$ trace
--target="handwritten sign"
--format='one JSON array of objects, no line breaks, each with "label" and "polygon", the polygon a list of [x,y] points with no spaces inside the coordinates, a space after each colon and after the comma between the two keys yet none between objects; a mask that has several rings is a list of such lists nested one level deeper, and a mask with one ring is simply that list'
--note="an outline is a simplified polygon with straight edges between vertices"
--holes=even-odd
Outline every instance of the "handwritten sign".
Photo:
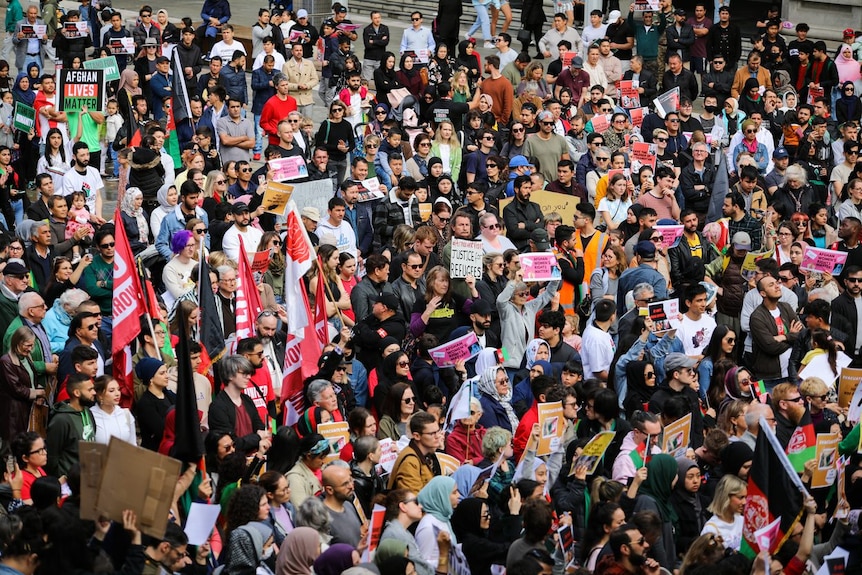
[{"label": "handwritten sign", "polygon": [[93,110],[101,109],[104,90],[104,79],[105,71],[100,69],[91,70],[83,69],[61,69],[58,74],[59,111],[80,111],[84,105]]},{"label": "handwritten sign", "polygon": [[556,402],[538,403],[539,443],[537,450],[537,456],[549,455],[560,450],[562,445],[562,439],[565,427],[565,422],[563,409],[561,401]]},{"label": "handwritten sign", "polygon": [[832,485],[837,477],[837,470],[836,465],[838,457],[838,445],[841,439],[841,434],[817,434],[815,455],[816,467],[812,475],[811,484],[811,488],[817,488],[828,487]]},{"label": "handwritten sign", "polygon": [[[581,200],[577,197],[571,195],[543,190],[532,192],[530,200],[538,204],[544,214],[548,214],[552,212],[556,212],[560,214],[563,222],[572,225],[577,205]],[[513,198],[504,198],[499,201],[500,213],[502,213],[505,206],[509,204]]]},{"label": "handwritten sign", "polygon": [[619,86],[620,98],[620,104],[624,109],[640,108],[640,95],[638,91],[639,87],[639,81],[633,80],[626,81],[621,81]]},{"label": "handwritten sign", "polygon": [[671,299],[648,304],[648,314],[655,324],[655,333],[658,335],[680,327],[679,313],[679,300]]},{"label": "handwritten sign", "polygon": [[104,71],[104,80],[107,82],[115,81],[120,79],[120,72],[116,57],[112,55],[92,60],[86,60],[83,64],[84,69],[89,70],[93,70],[100,69]]},{"label": "handwritten sign", "polygon": [[593,436],[593,437],[583,449],[581,456],[574,461],[569,475],[574,475],[576,468],[583,466],[587,466],[587,475],[593,475],[596,471],[602,458],[617,434],[613,431],[602,431]]},{"label": "handwritten sign", "polygon": [[291,157],[273,159],[268,161],[268,165],[271,171],[271,179],[277,182],[280,182],[308,177],[308,172],[305,160],[300,156],[289,156]]},{"label": "handwritten sign", "polygon": [[522,272],[524,281],[536,281],[534,282],[548,281],[561,279],[561,272],[555,254],[548,252],[523,253],[520,258]]},{"label": "handwritten sign", "polygon": [[662,244],[665,249],[677,246],[684,232],[684,225],[658,225],[653,228],[662,232]]},{"label": "handwritten sign", "polygon": [[429,354],[436,365],[441,368],[452,367],[459,361],[469,359],[477,355],[482,349],[478,341],[477,335],[472,331],[460,337],[445,343],[429,350]]},{"label": "handwritten sign", "polygon": [[22,24],[19,31],[23,35],[23,39],[40,39],[45,37],[47,32],[47,25],[38,25]]},{"label": "handwritten sign", "polygon": [[129,37],[130,38],[115,38],[109,39],[109,47],[112,54],[119,55],[135,55],[135,46],[133,38]]},{"label": "handwritten sign", "polygon": [[24,132],[28,132],[34,128],[35,124],[35,109],[19,101],[15,103],[13,122],[13,127]]},{"label": "handwritten sign", "polygon": [[318,425],[317,432],[322,436],[329,441],[332,446],[331,453],[326,457],[326,462],[334,461],[339,458],[339,453],[346,445],[350,441],[349,436],[349,427],[347,422],[336,422],[332,422],[322,423]]},{"label": "handwritten sign", "polygon": [[675,458],[685,454],[690,442],[692,415],[693,414],[689,413],[665,427],[662,442],[662,451],[673,456]]},{"label": "handwritten sign", "polygon": [[481,242],[453,238],[451,242],[452,243],[450,260],[450,274],[451,278],[466,278],[469,274],[478,279],[482,277],[482,261],[483,251]]},{"label": "handwritten sign", "polygon": [[391,473],[398,456],[397,444],[390,438],[380,439],[381,456],[376,468],[378,474],[382,476]]},{"label": "handwritten sign", "polygon": [[803,258],[799,268],[805,270],[826,273],[835,276],[840,275],[846,262],[848,253],[844,252],[807,246],[804,249]]},{"label": "handwritten sign", "polygon": [[294,189],[292,185],[270,181],[265,184],[264,196],[262,203],[267,213],[283,216],[284,215]]}]

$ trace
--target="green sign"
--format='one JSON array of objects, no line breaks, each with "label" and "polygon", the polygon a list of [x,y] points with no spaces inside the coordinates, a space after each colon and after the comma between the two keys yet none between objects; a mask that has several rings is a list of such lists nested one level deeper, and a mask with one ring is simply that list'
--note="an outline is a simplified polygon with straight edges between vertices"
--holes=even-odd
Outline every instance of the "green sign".
[{"label": "green sign", "polygon": [[83,67],[88,70],[104,70],[104,80],[107,82],[118,80],[120,79],[120,73],[117,62],[116,57],[113,55],[106,57],[85,61]]},{"label": "green sign", "polygon": [[13,127],[24,132],[29,132],[35,128],[35,120],[36,114],[35,109],[21,102],[16,102],[15,104],[13,122]]}]

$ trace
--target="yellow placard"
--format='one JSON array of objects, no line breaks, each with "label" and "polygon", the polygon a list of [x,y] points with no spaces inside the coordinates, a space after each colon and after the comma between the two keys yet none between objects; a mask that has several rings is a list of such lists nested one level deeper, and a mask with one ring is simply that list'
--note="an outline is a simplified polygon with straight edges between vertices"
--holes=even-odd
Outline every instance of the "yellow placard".
[{"label": "yellow placard", "polygon": [[294,186],[278,182],[268,181],[265,185],[264,197],[262,203],[267,213],[278,215],[285,215],[287,205],[294,190]]},{"label": "yellow placard", "polygon": [[833,484],[837,476],[838,445],[841,439],[841,434],[817,434],[816,453],[815,451],[816,466],[811,478],[811,488],[829,487]]},{"label": "yellow placard", "polygon": [[838,388],[838,403],[841,408],[849,408],[852,398],[862,378],[862,369],[852,368],[841,368],[839,379]]},{"label": "yellow placard", "polygon": [[665,427],[662,440],[662,451],[675,457],[684,455],[690,443],[690,439],[692,418],[692,414],[688,413],[683,417],[670,424]]},{"label": "yellow placard", "polygon": [[457,458],[446,453],[440,452],[434,453],[440,463],[442,475],[451,476],[461,465]]},{"label": "yellow placard", "polygon": [[570,475],[574,475],[576,468],[582,466],[588,466],[587,476],[594,474],[606,451],[617,434],[613,431],[601,431],[594,436],[582,450],[582,455],[573,461],[571,468]]},{"label": "yellow placard", "polygon": [[349,427],[347,422],[328,422],[317,425],[317,432],[330,442],[333,446],[332,451],[326,458],[327,463],[339,458],[340,452],[346,445],[349,441]]},{"label": "yellow placard", "polygon": [[774,250],[768,250],[770,251],[754,253],[752,252],[747,253],[740,269],[740,274],[748,280],[754,277],[756,270],[756,263],[761,259],[773,257]]},{"label": "yellow placard", "polygon": [[[576,208],[577,204],[582,200],[579,197],[571,195],[543,190],[539,190],[531,193],[530,201],[538,203],[541,207],[542,213],[546,215],[552,212],[556,212],[561,215],[563,224],[569,225],[573,225]],[[504,198],[499,201],[500,214],[502,214],[503,210],[514,198]]]},{"label": "yellow placard", "polygon": [[539,436],[539,444],[537,450],[537,456],[549,455],[559,450],[561,447],[565,424],[563,408],[561,401],[556,402],[538,403],[538,410]]}]

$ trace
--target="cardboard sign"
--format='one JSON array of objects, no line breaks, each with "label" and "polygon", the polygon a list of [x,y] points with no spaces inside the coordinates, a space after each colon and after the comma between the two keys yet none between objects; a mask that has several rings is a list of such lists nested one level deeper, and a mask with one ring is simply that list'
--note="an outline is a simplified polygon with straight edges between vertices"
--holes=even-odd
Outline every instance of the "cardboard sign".
[{"label": "cardboard sign", "polygon": [[256,252],[251,262],[251,266],[252,272],[264,274],[268,269],[271,256],[270,251]]},{"label": "cardboard sign", "polygon": [[639,108],[635,108],[628,110],[631,120],[633,126],[638,127],[642,125],[644,117],[649,114],[649,108],[645,107],[641,107]]},{"label": "cardboard sign", "polygon": [[662,451],[673,456],[675,458],[685,454],[690,442],[692,414],[688,413],[683,417],[665,427],[662,439]]},{"label": "cardboard sign", "polygon": [[23,35],[22,39],[41,39],[46,37],[47,29],[47,25],[38,25],[22,24],[19,29],[19,32]]},{"label": "cardboard sign", "polygon": [[773,256],[774,250],[770,250],[767,252],[756,253],[752,252],[747,253],[740,269],[740,273],[747,281],[754,277],[756,270],[756,262],[764,258],[770,258]]},{"label": "cardboard sign", "polygon": [[450,272],[451,278],[465,278],[470,275],[477,279],[481,279],[483,273],[482,264],[483,250],[481,241],[475,241],[453,238],[451,241]]},{"label": "cardboard sign", "polygon": [[436,452],[435,454],[440,464],[442,475],[450,476],[461,467],[461,462],[453,456],[442,452]]},{"label": "cardboard sign", "polygon": [[63,35],[67,38],[79,38],[87,36],[89,34],[88,29],[88,23],[85,21],[79,21],[77,22],[67,22],[63,24]]},{"label": "cardboard sign", "polygon": [[349,443],[349,427],[347,422],[333,422],[322,423],[318,425],[317,432],[332,444],[332,448],[331,452],[326,459],[327,463],[338,459],[340,451]]},{"label": "cardboard sign", "polygon": [[830,274],[834,276],[840,275],[847,260],[848,253],[839,251],[818,248],[809,246],[805,246],[802,261],[799,267],[800,270],[812,271]]},{"label": "cardboard sign", "polygon": [[560,450],[562,443],[562,439],[565,427],[565,422],[563,409],[561,400],[556,402],[538,403],[539,443],[537,450],[537,456],[549,455]]},{"label": "cardboard sign", "polygon": [[135,55],[135,46],[133,38],[129,37],[130,38],[114,38],[109,40],[109,47],[112,54],[119,55]]},{"label": "cardboard sign", "polygon": [[430,355],[435,364],[441,368],[451,367],[461,360],[466,360],[476,356],[482,349],[478,341],[477,335],[472,331],[458,338],[447,342],[429,350]]},{"label": "cardboard sign", "polygon": [[283,184],[278,182],[268,181],[265,185],[264,197],[262,203],[266,212],[281,216],[284,216],[289,201],[294,190],[294,186],[287,184]]},{"label": "cardboard sign", "polygon": [[98,495],[100,487],[102,474],[106,461],[108,446],[100,443],[79,441],[79,458],[81,469],[80,490],[81,496],[80,515],[81,519],[95,521],[99,519],[97,504]]},{"label": "cardboard sign", "polygon": [[640,95],[638,91],[640,81],[630,80],[628,81],[621,81],[619,86],[620,98],[620,104],[624,109],[640,108]]},{"label": "cardboard sign", "polygon": [[[545,215],[555,211],[561,215],[563,223],[571,226],[573,222],[577,204],[581,201],[578,197],[566,194],[541,190],[532,192],[530,200],[538,204]],[[499,201],[500,214],[502,214],[504,209],[514,198],[504,198]]]},{"label": "cardboard sign", "polygon": [[676,87],[658,96],[653,102],[657,113],[663,119],[668,112],[679,110],[680,91],[679,87]]},{"label": "cardboard sign", "polygon": [[24,132],[28,132],[34,129],[36,116],[35,109],[19,101],[15,103],[13,119],[13,128],[20,130]]},{"label": "cardboard sign", "polygon": [[635,142],[631,144],[631,169],[632,173],[637,173],[643,165],[650,166],[654,172],[656,164],[656,148],[654,144],[643,142]]},{"label": "cardboard sign", "polygon": [[268,161],[268,165],[271,172],[271,177],[273,181],[280,182],[308,177],[308,172],[305,160],[300,156],[289,156],[291,157],[273,159]]},{"label": "cardboard sign", "polygon": [[372,510],[371,518],[368,533],[368,541],[367,550],[371,552],[375,551],[378,546],[383,531],[386,508],[383,506],[375,504]]},{"label": "cardboard sign", "polygon": [[671,330],[679,328],[681,323],[679,317],[680,313],[679,308],[679,299],[671,299],[648,304],[648,314],[655,324],[655,335],[663,334]]},{"label": "cardboard sign", "polygon": [[104,80],[107,82],[118,80],[120,79],[120,72],[116,57],[112,55],[92,60],[86,60],[83,64],[84,69],[89,70],[95,70],[100,69],[104,71]]},{"label": "cardboard sign", "polygon": [[123,523],[123,510],[130,509],[135,510],[138,520],[138,528],[145,534],[161,540],[164,536],[168,519],[168,514],[181,468],[179,461],[128,443],[112,436],[108,448],[106,461],[101,480],[96,507],[101,514],[118,523]]},{"label": "cardboard sign", "polygon": [[593,475],[606,451],[617,434],[613,431],[601,431],[594,436],[582,450],[582,455],[573,462],[570,472],[570,476],[574,475],[577,467],[584,466],[588,467],[587,475]]},{"label": "cardboard sign", "polygon": [[521,253],[520,261],[523,274],[523,280],[526,282],[541,282],[561,279],[561,271],[555,255],[549,252]]},{"label": "cardboard sign", "polygon": [[380,191],[380,181],[375,177],[360,181],[360,186],[358,202],[363,202],[385,198],[386,194]]},{"label": "cardboard sign", "polygon": [[597,114],[590,120],[593,130],[593,132],[602,133],[606,131],[611,127],[610,120],[611,114]]},{"label": "cardboard sign", "polygon": [[80,111],[84,105],[93,110],[101,110],[104,91],[104,70],[98,69],[93,70],[81,69],[61,69],[58,73],[58,103],[59,111],[68,111],[75,112]]},{"label": "cardboard sign", "polygon": [[848,408],[857,388],[862,380],[862,369],[845,367],[841,369],[838,381],[838,388],[837,392],[838,398],[838,405],[842,408]]},{"label": "cardboard sign", "polygon": [[837,477],[837,473],[838,445],[841,439],[841,434],[817,434],[817,439],[815,455],[816,467],[812,475],[811,484],[811,488],[817,488],[828,487],[832,485]]},{"label": "cardboard sign", "polygon": [[662,232],[662,244],[665,249],[678,246],[684,232],[684,225],[658,225],[653,228]]},{"label": "cardboard sign", "polygon": [[420,219],[424,222],[428,221],[431,217],[432,214],[433,204],[424,202],[418,204],[420,216]]}]

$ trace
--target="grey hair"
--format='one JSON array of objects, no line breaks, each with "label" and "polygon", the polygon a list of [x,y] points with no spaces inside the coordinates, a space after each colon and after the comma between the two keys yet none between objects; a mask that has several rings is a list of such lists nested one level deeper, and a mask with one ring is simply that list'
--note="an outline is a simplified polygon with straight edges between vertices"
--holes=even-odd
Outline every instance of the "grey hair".
[{"label": "grey hair", "polygon": [[325,469],[332,467],[337,467],[346,469],[350,469],[349,463],[340,459],[336,459],[326,465],[322,468]]},{"label": "grey hair", "polygon": [[223,382],[229,382],[236,374],[241,372],[251,374],[255,371],[250,361],[241,355],[230,355],[223,358],[219,363],[219,372]]},{"label": "grey hair", "polygon": [[524,290],[528,289],[528,286],[522,281],[512,280],[514,281],[508,282],[513,285],[513,290],[512,297],[514,297],[515,292],[523,291]]},{"label": "grey hair", "polygon": [[538,92],[538,83],[534,81],[527,81],[529,82],[525,82],[524,91]]},{"label": "grey hair", "polygon": [[638,55],[635,55],[631,57],[630,62],[637,60],[642,66],[644,61],[642,56]]},{"label": "grey hair", "polygon": [[596,149],[596,153],[601,152],[605,152],[609,157],[611,153],[609,148],[605,146],[601,146]]},{"label": "grey hair", "polygon": [[325,506],[321,500],[315,497],[309,497],[296,509],[295,518],[295,523],[297,527],[304,526],[312,528],[322,534],[328,534],[330,530],[331,518]]},{"label": "grey hair", "polygon": [[18,298],[18,311],[19,315],[24,316],[26,311],[31,308],[37,306],[40,300],[44,305],[44,300],[40,294],[36,292],[25,292]]},{"label": "grey hair", "polygon": [[758,425],[761,417],[765,416],[767,412],[767,408],[771,409],[770,406],[758,403],[752,403],[745,415],[745,420],[746,426],[750,429]]},{"label": "grey hair", "polygon": [[513,437],[511,432],[499,426],[495,426],[487,429],[482,441],[482,455],[488,459],[495,459],[500,450],[504,448],[511,443]]},{"label": "grey hair", "polygon": [[496,221],[497,219],[497,215],[493,213],[489,212],[485,212],[479,219],[479,223],[481,227],[484,227],[485,223],[493,217]]},{"label": "grey hair", "polygon": [[307,392],[307,397],[309,404],[319,400],[322,393],[327,387],[332,387],[332,383],[330,381],[322,379],[315,379],[309,384]]},{"label": "grey hair", "polygon": [[277,72],[273,77],[272,80],[273,85],[276,86],[283,81],[289,81],[287,76],[281,72]]},{"label": "grey hair", "polygon": [[221,279],[224,274],[231,271],[236,272],[236,270],[234,267],[227,265],[221,265],[216,268],[216,272],[218,279]]},{"label": "grey hair", "polygon": [[643,282],[636,285],[632,292],[633,297],[635,300],[644,299],[644,297],[648,292],[654,295],[655,291],[654,288],[651,284]]},{"label": "grey hair", "polygon": [[50,227],[48,220],[36,220],[32,225],[29,230],[30,238],[28,239],[34,239],[38,234],[38,230],[44,227]]},{"label": "grey hair", "polygon": [[831,292],[825,288],[821,287],[819,288],[815,288],[810,291],[808,295],[809,302],[818,299],[822,299],[830,303],[836,296]]},{"label": "grey hair", "polygon": [[793,180],[802,181],[803,186],[808,184],[808,178],[805,169],[797,164],[791,164],[785,171],[785,175],[783,184],[786,185],[789,181]]},{"label": "grey hair", "polygon": [[60,303],[63,309],[67,311],[72,310],[76,310],[81,304],[89,299],[89,295],[83,290],[76,288],[72,288],[62,293],[59,298]]},{"label": "grey hair", "polygon": [[379,444],[379,440],[373,436],[360,436],[353,442],[354,448],[354,457],[356,461],[361,462],[366,460],[368,456],[378,448]]}]

